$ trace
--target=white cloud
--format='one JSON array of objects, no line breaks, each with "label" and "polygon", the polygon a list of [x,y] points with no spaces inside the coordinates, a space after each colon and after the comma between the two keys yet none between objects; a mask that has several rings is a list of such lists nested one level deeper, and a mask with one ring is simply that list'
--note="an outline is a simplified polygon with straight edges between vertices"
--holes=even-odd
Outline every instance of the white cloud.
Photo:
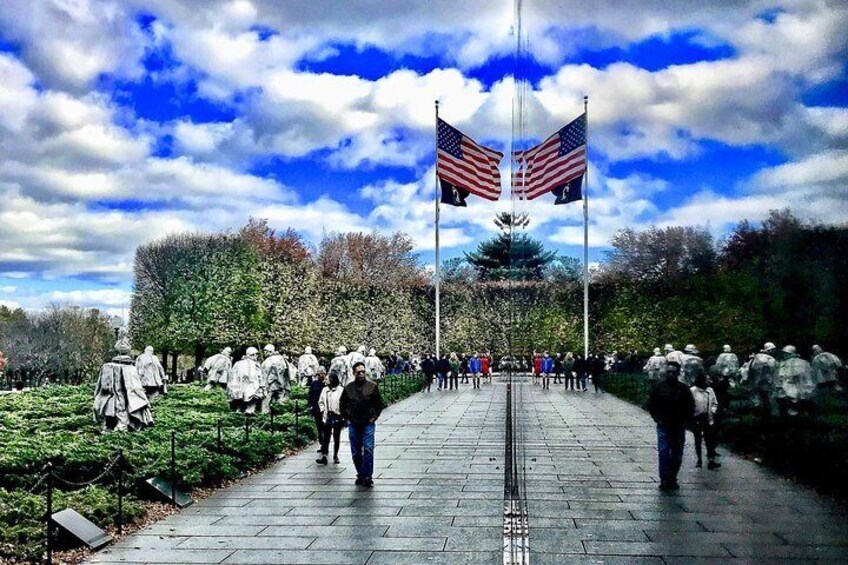
[{"label": "white cloud", "polygon": [[16,292],[17,287],[13,286],[3,286],[1,287],[0,288],[0,292],[2,292],[5,294],[12,294]]},{"label": "white cloud", "polygon": [[47,296],[49,301],[63,304],[68,303],[82,307],[95,307],[100,308],[105,307],[129,307],[132,296],[130,291],[114,288],[109,289],[57,291],[50,292]]},{"label": "white cloud", "polygon": [[19,302],[8,300],[4,300],[0,299],[0,306],[4,306],[12,310],[19,309],[17,308],[22,308],[22,306]]},{"label": "white cloud", "polygon": [[146,38],[135,22],[125,3],[107,0],[40,0],[36,2],[25,0],[4,0],[0,16],[0,30],[7,39],[19,42],[23,45],[23,56],[29,67],[35,70],[41,80],[49,86],[81,91],[85,89],[102,73],[110,73],[130,77],[140,76],[142,69],[139,63],[146,44]]}]

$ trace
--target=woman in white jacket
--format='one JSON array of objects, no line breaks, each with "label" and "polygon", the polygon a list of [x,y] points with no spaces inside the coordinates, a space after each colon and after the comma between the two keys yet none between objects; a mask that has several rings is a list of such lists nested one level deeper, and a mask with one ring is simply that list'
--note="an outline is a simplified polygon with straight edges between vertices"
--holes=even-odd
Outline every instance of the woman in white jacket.
[{"label": "woman in white jacket", "polygon": [[696,467],[702,467],[702,437],[706,445],[708,468],[714,470],[721,466],[716,460],[716,445],[717,441],[714,417],[718,409],[717,398],[712,388],[708,386],[706,376],[702,370],[695,376],[694,385],[690,388],[694,401],[695,406],[692,426],[697,456]]},{"label": "woman in white jacket", "polygon": [[321,453],[321,457],[315,463],[326,465],[328,462],[327,458],[329,447],[330,436],[332,435],[334,442],[334,463],[338,464],[340,461],[338,457],[341,430],[345,427],[345,421],[342,417],[340,411],[340,400],[343,390],[337,373],[331,373],[329,377],[329,385],[324,388],[318,401],[326,431],[322,438]]}]

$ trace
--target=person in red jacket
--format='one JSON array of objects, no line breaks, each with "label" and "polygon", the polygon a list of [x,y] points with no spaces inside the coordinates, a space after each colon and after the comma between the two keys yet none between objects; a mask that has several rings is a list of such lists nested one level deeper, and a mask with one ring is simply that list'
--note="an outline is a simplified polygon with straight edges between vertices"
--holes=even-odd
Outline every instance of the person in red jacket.
[{"label": "person in red jacket", "polygon": [[491,384],[491,359],[488,353],[481,356],[481,369],[483,377]]},{"label": "person in red jacket", "polygon": [[533,359],[533,384],[536,384],[541,374],[542,370],[542,356],[538,352],[534,352]]}]

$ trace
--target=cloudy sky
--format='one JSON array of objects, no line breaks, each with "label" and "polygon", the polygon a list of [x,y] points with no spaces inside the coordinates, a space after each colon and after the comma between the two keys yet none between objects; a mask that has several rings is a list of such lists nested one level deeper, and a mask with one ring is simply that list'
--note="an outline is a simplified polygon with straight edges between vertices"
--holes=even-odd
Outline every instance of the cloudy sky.
[{"label": "cloudy sky", "polygon": [[[4,0],[0,16],[0,304],[37,308],[51,302],[68,302],[118,311],[129,302],[133,253],[138,244],[178,231],[238,229],[251,216],[267,218],[273,227],[293,227],[315,243],[328,231],[373,230],[409,232],[425,262],[433,262],[434,100],[440,99],[442,117],[478,140],[507,151],[512,140],[515,99],[515,9],[513,1],[239,0]],[[629,226],[705,224],[719,237],[740,219],[761,220],[771,209],[789,207],[800,217],[831,224],[848,219],[848,5],[843,1],[761,1],[525,0],[522,23],[527,49],[518,74],[530,82],[523,97],[522,140],[542,139],[581,113],[583,94],[589,95],[591,255],[597,261],[614,231]],[[470,198],[468,209],[442,209],[443,256],[458,256],[492,234],[494,212],[509,208],[509,161],[504,159],[505,198],[496,204]],[[533,234],[566,254],[578,255],[582,244],[581,205],[553,206],[551,195],[527,205]]]}]

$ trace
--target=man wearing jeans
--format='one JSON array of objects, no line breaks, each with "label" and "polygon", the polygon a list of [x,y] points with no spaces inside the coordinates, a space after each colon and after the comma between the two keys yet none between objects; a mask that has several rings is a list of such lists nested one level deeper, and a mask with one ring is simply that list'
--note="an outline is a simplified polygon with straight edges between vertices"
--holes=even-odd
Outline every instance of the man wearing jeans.
[{"label": "man wearing jeans", "polygon": [[343,417],[349,421],[348,431],[353,461],[357,471],[357,477],[355,484],[373,488],[373,477],[375,438],[375,423],[384,408],[378,385],[366,379],[366,368],[364,363],[356,362],[353,366],[354,380],[345,386],[340,399],[340,410]]},{"label": "man wearing jeans", "polygon": [[685,439],[686,424],[693,418],[695,403],[689,388],[678,380],[681,368],[680,364],[674,361],[667,363],[665,380],[655,385],[648,402],[648,410],[657,425],[658,455],[660,482],[660,491],[670,491],[678,489],[677,477],[682,461]]}]

